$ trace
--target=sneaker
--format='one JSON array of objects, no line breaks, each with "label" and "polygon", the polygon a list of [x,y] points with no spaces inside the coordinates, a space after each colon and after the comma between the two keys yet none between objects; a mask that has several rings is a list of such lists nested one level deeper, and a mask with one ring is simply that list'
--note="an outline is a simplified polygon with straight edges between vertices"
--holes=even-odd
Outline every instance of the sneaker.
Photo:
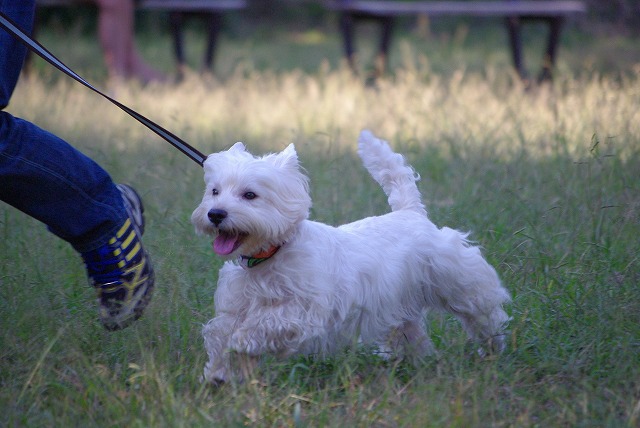
[{"label": "sneaker", "polygon": [[142,245],[141,238],[144,231],[143,205],[140,198],[132,187],[121,184],[117,186],[122,195],[128,218],[113,237],[104,245],[93,251],[82,253],[89,277],[98,294],[100,320],[107,330],[118,330],[124,328],[142,316],[144,310],[151,298],[154,285],[154,272],[149,259]]}]

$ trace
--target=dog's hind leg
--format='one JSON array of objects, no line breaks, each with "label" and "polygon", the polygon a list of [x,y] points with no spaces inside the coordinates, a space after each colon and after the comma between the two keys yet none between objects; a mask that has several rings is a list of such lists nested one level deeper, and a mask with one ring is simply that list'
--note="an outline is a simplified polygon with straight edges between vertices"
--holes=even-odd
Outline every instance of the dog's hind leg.
[{"label": "dog's hind leg", "polygon": [[427,280],[423,286],[425,300],[427,305],[445,310],[455,315],[461,322],[469,337],[484,348],[479,352],[501,352],[504,348],[504,329],[509,319],[502,306],[510,301],[509,293],[502,285],[495,270],[482,256],[479,248],[469,244],[464,234],[449,228],[442,228],[442,244],[433,250],[437,253],[437,257],[432,258],[425,265],[425,275]]},{"label": "dog's hind leg", "polygon": [[443,307],[459,319],[471,340],[481,345],[478,352],[482,355],[488,353],[501,353],[505,347],[505,335],[504,330],[509,320],[508,316],[501,305],[509,301],[505,290],[496,283],[482,283],[482,290],[473,287],[469,288],[467,294],[450,294]]}]

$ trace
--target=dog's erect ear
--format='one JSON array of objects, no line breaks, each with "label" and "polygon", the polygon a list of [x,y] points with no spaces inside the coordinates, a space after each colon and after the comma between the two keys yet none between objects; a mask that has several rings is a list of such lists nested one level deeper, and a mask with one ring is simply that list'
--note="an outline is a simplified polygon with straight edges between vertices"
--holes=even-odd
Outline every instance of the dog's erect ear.
[{"label": "dog's erect ear", "polygon": [[241,142],[237,142],[228,150],[231,151],[246,151],[246,149],[245,145]]},{"label": "dog's erect ear", "polygon": [[284,155],[288,157],[294,157],[296,160],[297,158],[297,153],[295,149],[295,147],[293,143],[290,143],[280,154],[280,155]]},{"label": "dog's erect ear", "polygon": [[282,151],[278,153],[274,153],[266,155],[262,159],[265,161],[278,168],[289,169],[287,168],[295,169],[299,168],[298,158],[293,144],[291,144]]},{"label": "dog's erect ear", "polygon": [[281,152],[277,155],[276,159],[278,165],[283,166],[288,166],[298,168],[298,157],[293,143],[291,143]]}]

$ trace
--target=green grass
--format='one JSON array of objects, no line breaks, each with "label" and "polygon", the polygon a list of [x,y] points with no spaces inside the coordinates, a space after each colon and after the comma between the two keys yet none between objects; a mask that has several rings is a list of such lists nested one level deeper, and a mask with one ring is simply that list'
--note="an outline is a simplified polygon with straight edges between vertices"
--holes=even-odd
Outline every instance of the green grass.
[{"label": "green grass", "polygon": [[[108,333],[102,329],[79,255],[40,224],[6,205],[0,205],[0,374],[0,425],[7,426],[566,426],[637,426],[640,422],[640,277],[638,237],[640,233],[640,77],[631,65],[610,73],[606,66],[592,68],[579,61],[589,36],[570,33],[555,84],[525,92],[509,68],[499,41],[492,43],[496,57],[482,64],[472,39],[441,46],[437,37],[427,45],[437,53],[426,58],[412,37],[397,41],[402,56],[391,75],[369,89],[339,66],[339,49],[331,35],[298,51],[306,67],[296,68],[285,54],[306,39],[285,32],[264,40],[227,39],[221,51],[218,77],[201,79],[194,75],[179,85],[110,87],[118,99],[173,131],[204,152],[219,151],[242,139],[254,153],[280,150],[293,141],[311,178],[314,219],[337,224],[388,211],[384,195],[362,168],[355,154],[356,135],[367,126],[401,150],[421,175],[420,187],[435,223],[472,231],[512,294],[509,347],[503,356],[484,360],[475,356],[456,320],[434,313],[427,321],[439,354],[418,367],[380,360],[364,350],[342,354],[326,361],[304,358],[268,362],[253,381],[216,390],[199,382],[206,356],[200,335],[201,325],[213,316],[213,296],[219,264],[206,238],[195,236],[189,219],[204,190],[199,167],[104,100],[37,63],[35,75],[21,81],[8,110],[62,136],[103,165],[117,181],[132,183],[144,197],[148,224],[145,242],[157,270],[157,292],[143,319],[122,332]],[[66,50],[56,33],[41,35],[55,53],[102,83],[104,73],[91,39],[79,38],[77,50]],[[168,51],[168,37],[161,35],[156,43],[145,44],[145,52]],[[171,60],[165,57],[159,66],[171,71]]]}]

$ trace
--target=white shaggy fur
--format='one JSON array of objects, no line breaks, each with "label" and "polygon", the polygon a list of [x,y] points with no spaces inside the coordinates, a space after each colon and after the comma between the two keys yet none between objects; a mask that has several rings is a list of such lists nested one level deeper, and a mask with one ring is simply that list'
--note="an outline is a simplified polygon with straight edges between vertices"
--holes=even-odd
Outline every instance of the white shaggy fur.
[{"label": "white shaggy fur", "polygon": [[[470,337],[488,351],[500,352],[504,347],[503,328],[509,318],[501,306],[510,300],[495,271],[483,258],[479,248],[471,245],[466,234],[446,227],[440,229],[429,220],[416,185],[417,175],[402,157],[368,131],[360,134],[358,152],[366,168],[387,194],[392,213],[366,218],[337,228],[307,219],[311,204],[307,178],[300,169],[293,144],[278,154],[254,158],[239,142],[227,151],[210,155],[204,164],[206,189],[202,202],[193,213],[192,220],[197,232],[214,236],[214,251],[228,259],[220,271],[215,298],[215,317],[203,327],[203,336],[209,360],[204,370],[205,380],[216,383],[242,378],[256,363],[259,356],[269,354],[284,357],[294,354],[328,354],[359,341],[400,356],[409,355],[420,357],[434,352],[425,328],[424,317],[428,307],[448,311],[459,319]],[[272,257],[254,267],[247,267],[242,255],[253,255],[274,246],[281,246]]]}]

